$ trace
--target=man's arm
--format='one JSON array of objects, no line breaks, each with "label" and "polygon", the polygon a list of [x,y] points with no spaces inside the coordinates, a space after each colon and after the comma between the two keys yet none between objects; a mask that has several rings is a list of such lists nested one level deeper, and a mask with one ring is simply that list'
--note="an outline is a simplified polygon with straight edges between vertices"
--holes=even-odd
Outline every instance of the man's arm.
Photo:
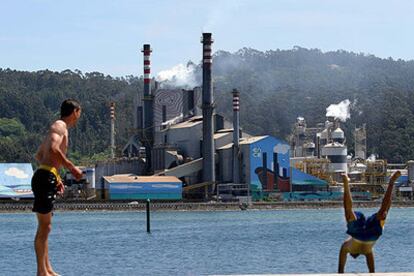
[{"label": "man's arm", "polygon": [[345,246],[346,242],[344,242],[341,247],[339,255],[339,262],[338,269],[338,273],[344,273],[344,270],[347,258],[347,249],[346,251]]},{"label": "man's arm", "polygon": [[375,268],[374,255],[372,251],[371,253],[364,255],[366,256],[366,260],[369,271],[369,273],[375,273]]},{"label": "man's arm", "polygon": [[391,206],[392,198],[392,192],[394,185],[395,181],[401,176],[401,172],[400,171],[396,171],[391,177],[388,184],[387,190],[384,196],[381,207],[377,214],[377,218],[380,220],[385,220],[386,217],[389,210]]}]

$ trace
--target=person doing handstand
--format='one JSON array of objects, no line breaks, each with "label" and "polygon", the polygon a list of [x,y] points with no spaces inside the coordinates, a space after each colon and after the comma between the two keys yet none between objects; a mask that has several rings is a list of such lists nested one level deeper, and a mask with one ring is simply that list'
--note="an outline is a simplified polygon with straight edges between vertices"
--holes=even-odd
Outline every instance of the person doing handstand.
[{"label": "person doing handstand", "polygon": [[348,178],[346,174],[342,175],[344,190],[343,204],[344,204],[345,217],[347,222],[347,233],[351,236],[342,244],[339,255],[339,260],[338,273],[344,273],[344,269],[348,252],[353,258],[357,258],[360,254],[365,255],[368,268],[370,273],[374,273],[375,269],[373,249],[374,244],[382,234],[386,217],[391,205],[393,187],[395,182],[401,175],[400,171],[396,171],[391,177],[389,181],[388,187],[384,196],[381,207],[377,213],[375,213],[366,219],[363,213],[356,211],[354,212],[352,208],[352,198],[349,186]]}]

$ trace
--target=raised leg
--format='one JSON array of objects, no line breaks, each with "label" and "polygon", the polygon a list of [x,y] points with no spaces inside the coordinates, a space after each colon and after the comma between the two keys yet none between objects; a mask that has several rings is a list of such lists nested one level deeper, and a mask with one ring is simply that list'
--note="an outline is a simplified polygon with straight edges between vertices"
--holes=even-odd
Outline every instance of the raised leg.
[{"label": "raised leg", "polygon": [[391,206],[392,198],[392,192],[394,185],[395,181],[401,176],[401,172],[400,171],[396,171],[391,177],[388,184],[387,190],[384,196],[381,207],[377,214],[377,218],[380,220],[385,220],[386,217],[389,210]]},{"label": "raised leg", "polygon": [[342,174],[342,176],[344,191],[343,201],[345,214],[346,221],[349,222],[357,219],[353,211],[352,206],[352,197],[349,186],[349,180],[346,174]]}]

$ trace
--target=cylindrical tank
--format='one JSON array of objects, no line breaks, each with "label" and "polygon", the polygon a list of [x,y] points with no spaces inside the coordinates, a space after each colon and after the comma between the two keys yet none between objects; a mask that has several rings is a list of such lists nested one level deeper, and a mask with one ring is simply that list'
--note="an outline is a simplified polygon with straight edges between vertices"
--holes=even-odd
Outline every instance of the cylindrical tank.
[{"label": "cylindrical tank", "polygon": [[333,131],[331,135],[332,137],[333,142],[343,143],[345,139],[344,133],[342,129],[338,127],[339,128],[337,128]]},{"label": "cylindrical tank", "polygon": [[347,147],[341,144],[337,143],[332,143],[325,145],[322,149],[322,156],[327,158],[329,159],[331,163],[330,162],[329,168],[330,172],[337,172],[341,171],[347,173],[348,169],[347,168]]},{"label": "cylindrical tank", "polygon": [[328,143],[329,133],[328,134],[328,129],[324,129],[320,134],[320,145],[322,146],[327,144]]},{"label": "cylindrical tank", "polygon": [[90,186],[89,187],[93,189],[95,189],[95,168],[88,167],[84,169],[83,170],[84,175],[85,173],[85,177]]},{"label": "cylindrical tank", "polygon": [[311,142],[307,143],[305,143],[304,146],[304,156],[307,157],[314,156],[315,152],[315,147],[316,149],[315,143]]}]

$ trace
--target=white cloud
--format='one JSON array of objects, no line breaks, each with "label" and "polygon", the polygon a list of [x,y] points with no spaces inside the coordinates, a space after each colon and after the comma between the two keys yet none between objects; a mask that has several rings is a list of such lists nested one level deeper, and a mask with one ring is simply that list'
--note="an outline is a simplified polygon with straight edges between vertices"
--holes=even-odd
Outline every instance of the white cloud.
[{"label": "white cloud", "polygon": [[25,179],[29,178],[29,175],[24,172],[24,171],[19,169],[15,167],[14,167],[7,169],[5,172],[6,175],[15,177],[21,179]]},{"label": "white cloud", "polygon": [[277,153],[284,154],[288,153],[288,152],[290,148],[290,146],[286,144],[278,143],[280,144],[278,144],[274,147],[273,151]]}]

